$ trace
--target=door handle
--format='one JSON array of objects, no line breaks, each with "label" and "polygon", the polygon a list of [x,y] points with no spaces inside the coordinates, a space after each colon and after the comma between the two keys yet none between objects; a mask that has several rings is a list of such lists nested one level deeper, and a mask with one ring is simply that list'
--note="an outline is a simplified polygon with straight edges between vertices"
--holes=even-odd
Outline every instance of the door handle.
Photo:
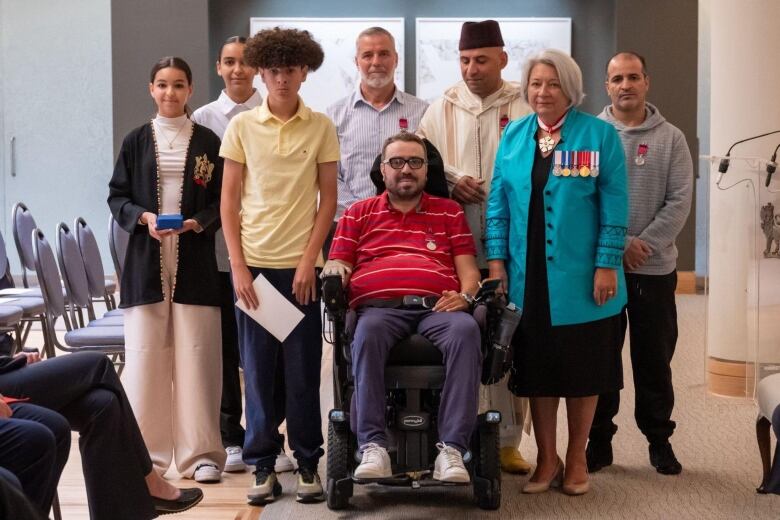
[{"label": "door handle", "polygon": [[11,177],[16,177],[16,160],[15,147],[16,137],[12,136],[10,140],[10,152],[11,168],[10,173],[11,171]]}]

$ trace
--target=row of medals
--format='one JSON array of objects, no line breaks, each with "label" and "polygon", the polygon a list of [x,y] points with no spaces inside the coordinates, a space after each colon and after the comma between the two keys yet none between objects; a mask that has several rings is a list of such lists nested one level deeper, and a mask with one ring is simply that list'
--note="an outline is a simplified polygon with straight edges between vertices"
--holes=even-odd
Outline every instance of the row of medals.
[{"label": "row of medals", "polygon": [[[599,173],[598,160],[599,151],[593,152],[585,152],[588,158],[583,161],[583,164],[574,163],[569,165],[567,160],[565,165],[562,159],[565,152],[558,150],[555,154],[553,170],[552,172],[554,176],[573,177],[598,177]],[[568,152],[576,157],[579,152]]]}]

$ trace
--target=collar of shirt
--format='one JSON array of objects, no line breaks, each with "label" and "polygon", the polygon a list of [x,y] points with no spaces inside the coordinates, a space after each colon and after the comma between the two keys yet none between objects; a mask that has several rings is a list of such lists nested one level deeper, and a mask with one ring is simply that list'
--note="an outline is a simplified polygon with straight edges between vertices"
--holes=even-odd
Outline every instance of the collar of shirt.
[{"label": "collar of shirt", "polygon": [[355,107],[358,103],[362,103],[373,109],[380,111],[391,105],[394,100],[401,104],[404,104],[404,94],[396,85],[393,95],[388,102],[381,109],[377,109],[369,102],[365,99],[361,91],[360,86],[358,86],[352,94],[352,98],[350,102],[350,106]]},{"label": "collar of shirt", "polygon": [[[268,106],[268,97],[266,97],[258,108],[259,112],[259,119],[263,124],[271,119],[273,119],[283,124],[285,124],[271,112]],[[288,122],[298,118],[304,121],[310,119],[312,112],[310,108],[305,105],[301,97],[298,95],[298,108],[296,112],[288,121]]]},{"label": "collar of shirt", "polygon": [[253,94],[243,103],[236,103],[229,97],[223,88],[217,100],[219,104],[220,110],[225,116],[228,116],[239,108],[239,111],[248,110],[256,107],[261,104],[262,100],[261,96],[258,90],[255,88]]},{"label": "collar of shirt", "polygon": [[[424,212],[427,208],[428,203],[430,196],[424,191],[423,191],[419,202],[414,211],[416,213],[420,213]],[[383,206],[385,207],[390,211],[400,213],[400,211],[393,206],[390,201],[387,190],[385,190],[380,196],[382,200]]]}]

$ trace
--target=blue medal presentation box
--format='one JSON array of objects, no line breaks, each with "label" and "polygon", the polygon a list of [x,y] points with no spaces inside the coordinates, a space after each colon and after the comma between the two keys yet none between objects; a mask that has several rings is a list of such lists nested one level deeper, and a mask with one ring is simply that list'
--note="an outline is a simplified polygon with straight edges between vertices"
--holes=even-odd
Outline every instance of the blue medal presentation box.
[{"label": "blue medal presentation box", "polygon": [[180,214],[164,214],[158,216],[157,221],[157,230],[174,229],[178,229],[182,228],[183,224],[183,216]]}]

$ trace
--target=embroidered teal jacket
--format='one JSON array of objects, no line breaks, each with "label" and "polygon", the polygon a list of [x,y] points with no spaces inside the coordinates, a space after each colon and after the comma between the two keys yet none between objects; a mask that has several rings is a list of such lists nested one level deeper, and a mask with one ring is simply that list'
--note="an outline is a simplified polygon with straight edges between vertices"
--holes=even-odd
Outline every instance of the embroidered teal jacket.
[{"label": "embroidered teal jacket", "polygon": [[[623,147],[613,125],[571,108],[561,130],[561,139],[555,151],[599,152],[598,176],[555,175],[551,172],[544,191],[546,254],[551,321],[553,326],[575,324],[598,320],[620,313],[627,300],[622,260],[628,217],[627,177]],[[503,259],[507,269],[510,299],[518,305],[524,303],[528,217],[531,193],[531,175],[537,141],[537,119],[535,113],[508,124],[499,143],[486,214],[486,258],[490,260]],[[618,270],[618,293],[599,308],[593,298],[594,274],[597,267]]]}]

